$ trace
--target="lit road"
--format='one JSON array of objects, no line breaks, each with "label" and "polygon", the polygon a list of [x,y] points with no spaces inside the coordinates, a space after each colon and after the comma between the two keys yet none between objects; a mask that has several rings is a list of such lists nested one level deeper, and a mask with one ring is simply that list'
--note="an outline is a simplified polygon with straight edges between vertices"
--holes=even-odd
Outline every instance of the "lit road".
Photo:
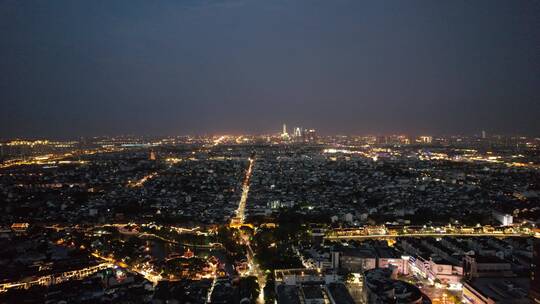
[{"label": "lit road", "polygon": [[222,136],[220,137],[213,142],[213,146],[217,146],[223,142],[223,141],[227,139],[227,136]]},{"label": "lit road", "polygon": [[147,175],[135,182],[129,181],[128,184],[129,187],[140,187],[144,185],[147,181],[157,176],[157,172],[153,172],[153,173]]},{"label": "lit road", "polygon": [[249,164],[242,186],[242,192],[240,200],[238,207],[236,211],[236,215],[231,221],[231,226],[240,225],[244,223],[245,217],[245,209],[249,191],[250,178],[253,170],[254,161],[253,157],[249,159]]},{"label": "lit road", "polygon": [[175,244],[186,247],[205,249],[216,249],[223,248],[223,245],[220,243],[212,243],[208,245],[200,245],[194,244],[180,243],[177,241],[160,236],[155,234],[145,232],[143,233],[138,234],[138,237],[143,238],[155,238],[163,241],[169,243]]},{"label": "lit road", "polygon": [[[109,224],[93,225],[88,227],[84,227],[65,225],[56,224],[43,226],[43,228],[50,229],[57,231],[61,231],[67,229],[75,229],[80,231],[91,232],[91,230],[98,228],[113,227],[119,229],[120,233],[132,235],[141,238],[153,238],[158,239],[165,242],[175,244],[186,247],[205,249],[218,249],[223,248],[222,244],[217,242],[211,243],[207,245],[197,244],[181,243],[175,240],[163,237],[159,235],[153,233],[145,232],[122,232],[122,229],[126,227],[129,224],[123,223],[119,224]],[[196,230],[200,228],[189,229],[180,227],[168,226],[170,228],[174,229],[176,233],[181,234],[186,233],[200,235],[207,235],[208,233],[203,232]]]},{"label": "lit road", "polygon": [[250,241],[250,237],[241,230],[239,230],[240,234],[240,241],[246,245],[247,249],[246,255],[248,264],[249,270],[246,274],[256,276],[259,284],[260,289],[260,293],[257,299],[257,303],[264,304],[264,294],[263,289],[266,284],[266,277],[263,270],[259,266],[254,259],[254,253],[251,246]]},{"label": "lit road", "polygon": [[324,239],[333,240],[349,240],[377,238],[385,239],[405,237],[463,237],[530,237],[534,235],[534,230],[525,222],[522,224],[516,224],[509,226],[495,226],[487,225],[483,226],[479,225],[473,226],[452,226],[454,225],[421,227],[413,226],[406,226],[399,228],[390,226],[390,227],[384,225],[378,226],[362,226],[355,228],[338,228],[327,231]]},{"label": "lit road", "polygon": [[452,292],[446,289],[437,288],[433,286],[424,285],[422,292],[429,297],[433,304],[446,304],[460,303],[462,302],[458,299],[461,298],[460,292]]},{"label": "lit road", "polygon": [[465,234],[459,233],[449,233],[445,234],[435,233],[410,233],[412,234],[390,235],[391,234],[386,235],[382,234],[376,235],[354,235],[332,236],[325,236],[325,239],[330,240],[349,240],[364,239],[387,238],[412,237],[442,237],[446,236],[455,237],[529,237],[532,235],[526,234],[504,234],[482,233]]},{"label": "lit road", "polygon": [[[240,231],[240,237],[241,241],[247,246],[247,250],[246,255],[249,268],[249,274],[256,276],[259,284],[260,289],[260,293],[257,299],[257,303],[262,304],[264,303],[264,293],[263,289],[266,284],[266,278],[264,273],[254,259],[254,254],[250,242],[250,238],[244,234],[242,230],[238,230]],[[244,224],[245,216],[245,209],[249,192],[250,179],[253,171],[254,162],[255,162],[254,158],[249,158],[249,165],[242,186],[242,193],[236,215],[231,221],[231,227],[240,227]]]},{"label": "lit road", "polygon": [[162,279],[160,275],[152,273],[153,272],[147,270],[142,267],[131,267],[125,263],[121,261],[115,260],[114,258],[110,257],[103,256],[96,252],[94,252],[90,254],[97,258],[101,259],[110,263],[132,271],[141,275],[146,279],[151,282],[155,285]]},{"label": "lit road", "polygon": [[261,304],[265,304],[264,297],[264,292],[263,290],[266,284],[266,278],[263,271],[261,270],[259,266],[254,260],[254,254],[250,244],[248,240],[247,246],[248,250],[247,251],[247,255],[248,263],[250,270],[251,274],[255,275],[257,278],[259,285],[260,289],[260,293],[258,298],[257,299],[257,303]]},{"label": "lit road", "polygon": [[461,297],[461,291],[454,290],[450,290],[443,288],[438,288],[430,283],[427,279],[423,278],[421,274],[414,275],[414,269],[412,274],[406,277],[397,278],[399,279],[408,282],[414,285],[418,286],[419,282],[421,285],[421,292],[430,298],[433,304],[448,304],[461,303],[460,299]]},{"label": "lit road", "polygon": [[102,153],[124,151],[120,148],[96,148],[98,149],[86,150],[74,150],[70,152],[55,154],[49,154],[34,156],[29,157],[25,159],[13,159],[5,161],[3,164],[0,164],[0,169],[2,169],[19,166],[30,165],[53,165],[65,163],[66,164],[84,164],[88,162],[84,161],[74,160],[68,161],[65,159],[76,156],[90,155],[98,153]]},{"label": "lit road", "polygon": [[7,281],[0,283],[0,293],[6,292],[10,289],[20,289],[22,288],[27,289],[35,285],[49,286],[72,280],[80,280],[94,274],[99,271],[104,269],[113,267],[114,264],[107,262],[96,265],[83,267],[84,268],[70,270],[59,273],[52,274],[40,276],[30,276],[20,280],[11,282]]}]

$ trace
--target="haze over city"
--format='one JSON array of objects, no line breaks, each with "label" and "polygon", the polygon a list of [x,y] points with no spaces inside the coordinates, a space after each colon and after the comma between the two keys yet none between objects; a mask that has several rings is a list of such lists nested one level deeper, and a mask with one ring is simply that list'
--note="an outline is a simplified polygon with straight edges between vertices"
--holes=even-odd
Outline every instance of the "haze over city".
[{"label": "haze over city", "polygon": [[275,132],[283,122],[317,128],[323,134],[478,134],[482,129],[497,134],[539,136],[540,94],[540,4],[535,1],[349,1],[189,1],[60,1],[48,2],[0,1],[0,137],[41,137],[72,138],[103,135],[257,134]]},{"label": "haze over city", "polygon": [[540,304],[540,1],[344,0],[74,0],[32,1],[0,0],[0,304],[439,304]]}]

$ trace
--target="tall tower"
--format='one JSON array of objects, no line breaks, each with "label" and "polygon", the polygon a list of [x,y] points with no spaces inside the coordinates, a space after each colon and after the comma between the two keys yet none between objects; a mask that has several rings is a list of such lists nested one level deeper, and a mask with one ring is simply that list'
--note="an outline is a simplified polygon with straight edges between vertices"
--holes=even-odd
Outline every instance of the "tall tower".
[{"label": "tall tower", "polygon": [[300,127],[296,127],[294,130],[294,135],[298,140],[302,135],[301,129]]},{"label": "tall tower", "polygon": [[281,135],[282,140],[289,140],[289,134],[287,132],[286,124],[283,124],[283,133]]}]

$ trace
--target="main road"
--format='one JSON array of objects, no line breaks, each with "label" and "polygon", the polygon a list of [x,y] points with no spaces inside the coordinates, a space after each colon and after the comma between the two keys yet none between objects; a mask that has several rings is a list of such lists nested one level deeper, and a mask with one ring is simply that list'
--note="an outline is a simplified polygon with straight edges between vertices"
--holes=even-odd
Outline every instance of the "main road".
[{"label": "main road", "polygon": [[[266,278],[264,273],[254,259],[254,254],[250,242],[250,237],[244,234],[240,228],[240,241],[246,245],[247,249],[246,255],[249,268],[249,273],[257,277],[260,289],[259,297],[257,299],[257,303],[262,304],[264,303],[264,292],[263,290],[266,284]],[[230,227],[239,228],[244,225],[245,217],[245,211],[250,185],[250,179],[252,174],[255,161],[254,157],[250,157],[248,167],[242,186],[242,193],[236,213],[235,217],[231,219]]]},{"label": "main road", "polygon": [[347,235],[328,235],[323,238],[330,240],[352,240],[369,239],[392,238],[415,237],[442,237],[446,236],[453,237],[532,237],[532,234],[516,233],[509,233],[505,234],[495,233],[411,233],[407,234],[384,234],[362,235],[353,235],[355,234]]},{"label": "main road", "polygon": [[249,158],[249,163],[248,168],[246,172],[242,186],[242,192],[238,207],[236,211],[236,216],[231,219],[231,227],[238,227],[244,224],[245,216],[245,209],[249,191],[250,186],[249,186],[255,160],[253,158]]}]

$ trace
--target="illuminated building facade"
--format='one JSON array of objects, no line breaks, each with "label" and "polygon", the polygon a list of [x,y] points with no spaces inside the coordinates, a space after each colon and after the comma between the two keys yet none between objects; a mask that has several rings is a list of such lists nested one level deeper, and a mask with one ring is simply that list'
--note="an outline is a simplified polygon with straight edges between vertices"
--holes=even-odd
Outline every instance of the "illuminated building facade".
[{"label": "illuminated building facade", "polygon": [[431,136],[420,136],[419,139],[420,142],[423,143],[432,143],[433,139],[433,137]]},{"label": "illuminated building facade", "polygon": [[511,215],[498,212],[493,212],[493,215],[496,220],[503,226],[513,225],[513,216]]},{"label": "illuminated building facade", "polygon": [[282,132],[281,134],[281,138],[284,140],[289,140],[289,133],[288,135],[286,124],[283,124]]}]

